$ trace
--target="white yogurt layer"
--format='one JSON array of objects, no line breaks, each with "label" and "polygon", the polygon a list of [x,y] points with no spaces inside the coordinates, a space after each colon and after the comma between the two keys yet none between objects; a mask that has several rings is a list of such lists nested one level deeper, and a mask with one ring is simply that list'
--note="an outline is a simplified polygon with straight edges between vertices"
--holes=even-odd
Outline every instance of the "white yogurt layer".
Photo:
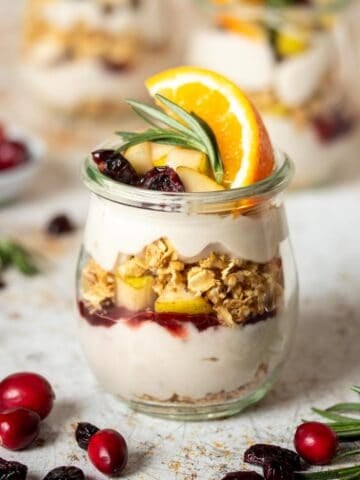
[{"label": "white yogurt layer", "polygon": [[306,126],[300,127],[296,125],[292,119],[267,114],[263,114],[263,119],[273,143],[275,145],[288,154],[295,164],[296,172],[295,178],[292,184],[293,187],[301,187],[318,184],[329,180],[342,160],[346,160],[358,145],[358,131],[351,132],[333,140],[323,143],[318,138],[312,126]]},{"label": "white yogurt layer", "polygon": [[287,226],[283,207],[269,209],[258,215],[247,216],[241,215],[236,217],[229,215],[189,215],[181,213],[160,212],[131,207],[115,203],[92,194],[90,204],[84,239],[85,250],[106,270],[112,270],[119,254],[138,254],[145,246],[162,237],[167,237],[175,249],[184,258],[188,260],[195,260],[197,256],[201,256],[213,250],[226,252],[241,258],[258,262],[265,262],[270,260],[276,255],[280,242],[287,237]]},{"label": "white yogurt layer", "polygon": [[212,327],[200,332],[191,324],[186,325],[188,336],[184,339],[173,336],[169,331],[155,323],[148,321],[135,328],[130,327],[120,321],[111,328],[91,326],[84,318],[80,322],[80,335],[82,346],[88,361],[97,378],[107,391],[128,400],[140,398],[146,395],[162,400],[170,399],[174,394],[195,399],[201,399],[207,395],[233,391],[254,381],[260,366],[265,366],[270,374],[280,362],[287,350],[289,332],[293,327],[292,317],[294,311],[290,311],[286,314],[240,328]]},{"label": "white yogurt layer", "polygon": [[310,98],[316,92],[331,64],[331,51],[332,45],[330,36],[326,33],[313,34],[311,47],[303,53],[284,59],[280,62],[276,61],[271,47],[267,40],[255,39],[229,32],[216,31],[215,29],[205,29],[194,33],[188,47],[188,61],[193,64],[216,70],[231,79],[250,93],[273,88],[279,99],[286,104],[292,106],[298,106]]},{"label": "white yogurt layer", "polygon": [[275,59],[271,48],[266,41],[259,40],[255,40],[236,34],[218,31],[211,29],[205,29],[194,32],[191,38],[188,49],[188,63],[217,71],[230,79],[245,89],[252,92],[268,88],[272,84],[275,66]]},{"label": "white yogurt layer", "polygon": [[[144,79],[154,73],[154,69],[161,68],[169,65],[169,56],[167,55],[160,59],[157,54],[148,52],[136,59],[135,65],[126,70],[116,73],[107,71],[96,58],[89,58],[80,60],[66,61],[53,65],[40,65],[37,58],[29,58],[27,62],[23,64],[22,73],[24,80],[31,90],[41,99],[48,104],[60,109],[71,110],[85,102],[100,101],[119,103],[126,98],[139,98],[144,96]],[[45,54],[51,52],[41,52]]]}]

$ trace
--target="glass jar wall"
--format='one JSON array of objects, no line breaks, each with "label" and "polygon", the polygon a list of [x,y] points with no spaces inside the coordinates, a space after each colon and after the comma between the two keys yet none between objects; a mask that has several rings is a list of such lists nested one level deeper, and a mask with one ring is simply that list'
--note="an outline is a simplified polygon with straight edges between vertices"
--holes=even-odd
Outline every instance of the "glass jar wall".
[{"label": "glass jar wall", "polygon": [[124,400],[137,410],[156,415],[181,419],[215,418],[234,414],[263,397],[273,384],[287,355],[295,329],[297,314],[297,281],[281,193],[287,186],[292,175],[291,163],[280,155],[278,168],[271,177],[252,186],[229,191],[193,194],[170,194],[143,190],[115,183],[102,175],[90,158],[84,164],[83,179],[92,193],[78,273],[78,298],[81,343],[91,369],[106,390]]},{"label": "glass jar wall", "polygon": [[331,178],[338,167],[345,162],[354,149],[359,133],[356,110],[353,102],[351,85],[354,85],[355,63],[351,58],[353,49],[351,40],[343,21],[344,2],[324,2],[320,5],[306,1],[286,1],[250,2],[235,0],[214,2],[195,2],[204,4],[203,22],[188,41],[187,62],[218,71],[231,78],[244,89],[261,112],[273,143],[289,154],[296,164],[296,174],[293,186],[308,186],[324,182]]}]

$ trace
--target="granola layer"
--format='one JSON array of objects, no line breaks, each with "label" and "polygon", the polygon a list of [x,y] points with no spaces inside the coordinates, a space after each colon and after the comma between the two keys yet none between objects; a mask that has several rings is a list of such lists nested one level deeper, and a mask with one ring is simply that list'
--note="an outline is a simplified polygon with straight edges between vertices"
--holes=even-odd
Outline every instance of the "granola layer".
[{"label": "granola layer", "polygon": [[[91,258],[87,262],[82,271],[82,298],[90,310],[96,311],[107,305],[122,305],[122,299],[119,293],[124,291],[124,284],[127,289],[132,288],[136,296],[136,289],[141,297],[141,306],[138,310],[158,310],[162,312],[171,311],[186,313],[215,313],[220,324],[230,327],[251,322],[256,318],[270,316],[282,306],[283,296],[283,276],[281,260],[277,257],[265,263],[258,263],[234,257],[221,252],[213,251],[197,261],[186,262],[173,247],[167,238],[161,238],[148,245],[136,255],[119,255],[118,261],[113,271],[106,271]],[[133,304],[136,307],[136,298]],[[150,301],[144,301],[144,297]],[[129,309],[128,304],[124,305]]]}]

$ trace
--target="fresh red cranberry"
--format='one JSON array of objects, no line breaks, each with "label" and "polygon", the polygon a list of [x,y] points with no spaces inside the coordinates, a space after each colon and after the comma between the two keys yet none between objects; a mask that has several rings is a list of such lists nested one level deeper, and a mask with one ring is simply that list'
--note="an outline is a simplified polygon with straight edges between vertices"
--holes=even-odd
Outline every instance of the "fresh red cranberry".
[{"label": "fresh red cranberry", "polygon": [[152,190],[168,192],[184,192],[185,190],[183,185],[179,177],[175,171],[170,167],[164,166],[166,167],[156,167],[151,170],[144,175],[139,182],[139,186],[145,189]]},{"label": "fresh red cranberry", "polygon": [[25,408],[12,408],[0,413],[0,444],[6,448],[12,450],[20,450],[29,446],[37,437],[39,433],[40,423],[40,416],[35,412]]},{"label": "fresh red cranberry", "polygon": [[119,475],[126,466],[128,458],[128,449],[125,439],[117,431],[110,429],[104,429],[94,434],[91,438],[88,445],[88,455],[92,463],[98,470],[106,475],[113,476]]},{"label": "fresh red cranberry", "polygon": [[265,461],[273,459],[281,459],[291,465],[294,470],[302,470],[301,460],[298,454],[291,450],[274,445],[264,444],[254,444],[245,451],[244,456],[244,461],[251,464],[262,466],[264,465]]},{"label": "fresh red cranberry", "polygon": [[92,156],[100,171],[105,175],[119,182],[130,185],[135,185],[138,181],[138,176],[135,170],[127,159],[119,152],[115,150],[103,149],[92,152]]},{"label": "fresh red cranberry", "polygon": [[85,480],[85,476],[83,472],[80,468],[72,466],[61,466],[63,467],[58,467],[50,471],[44,478],[44,480]]},{"label": "fresh red cranberry", "polygon": [[338,439],[335,432],[328,426],[320,422],[305,422],[297,428],[294,439],[294,443],[296,450],[301,457],[309,463],[313,465],[326,465],[333,459],[336,453],[338,445]]},{"label": "fresh red cranberry", "polygon": [[231,472],[225,475],[222,480],[263,480],[263,477],[254,471],[239,471],[237,472]]},{"label": "fresh red cranberry", "polygon": [[53,402],[55,397],[54,391],[48,381],[43,377],[35,373],[27,372],[22,372],[10,375],[0,382],[0,410],[18,407],[27,408],[36,412],[42,420],[49,414],[53,406]]},{"label": "fresh red cranberry", "polygon": [[99,431],[99,428],[89,423],[85,422],[79,422],[75,432],[75,437],[78,444],[82,449],[87,450],[90,439],[93,435]]},{"label": "fresh red cranberry", "polygon": [[71,233],[75,230],[75,226],[71,219],[67,215],[63,214],[59,214],[52,218],[49,222],[46,228],[48,234],[58,236],[66,234]]},{"label": "fresh red cranberry", "polygon": [[27,470],[28,470],[27,466],[18,462],[10,461],[0,458],[0,480],[25,480],[27,475]]},{"label": "fresh red cranberry", "polygon": [[4,139],[0,144],[0,171],[16,167],[24,163],[28,160],[29,156],[28,150],[24,143],[17,141]]}]

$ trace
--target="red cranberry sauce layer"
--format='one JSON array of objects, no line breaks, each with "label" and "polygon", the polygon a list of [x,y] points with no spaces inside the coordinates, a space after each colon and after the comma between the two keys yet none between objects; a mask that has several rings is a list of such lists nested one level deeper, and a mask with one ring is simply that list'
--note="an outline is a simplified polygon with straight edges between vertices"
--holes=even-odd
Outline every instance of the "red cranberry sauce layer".
[{"label": "red cranberry sauce layer", "polygon": [[[151,311],[132,312],[122,307],[115,306],[107,307],[102,310],[96,311],[91,311],[81,300],[78,304],[80,314],[90,325],[94,326],[111,327],[120,320],[126,322],[129,327],[136,328],[140,327],[144,322],[149,321],[156,323],[167,329],[173,335],[181,338],[185,338],[187,333],[186,324],[192,323],[196,327],[199,332],[203,331],[211,327],[218,327],[220,324],[215,314],[197,314],[193,315],[189,314],[171,313],[159,313]],[[252,324],[263,321],[275,316],[277,312],[273,311],[252,317],[247,320],[246,324]]]}]

